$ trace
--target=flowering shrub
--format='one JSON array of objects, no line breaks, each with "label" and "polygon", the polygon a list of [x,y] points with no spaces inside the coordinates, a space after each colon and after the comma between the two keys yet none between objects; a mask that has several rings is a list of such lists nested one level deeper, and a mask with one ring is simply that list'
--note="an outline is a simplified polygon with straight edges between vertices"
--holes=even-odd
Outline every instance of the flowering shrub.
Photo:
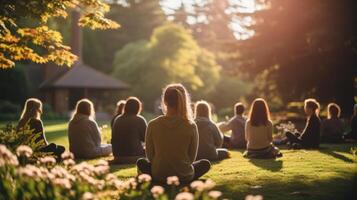
[{"label": "flowering shrub", "polygon": [[179,183],[179,179],[175,176],[167,178],[167,186],[163,187],[158,185],[152,186],[151,175],[143,174],[135,178],[130,178],[127,180],[120,180],[113,174],[109,172],[109,166],[107,161],[101,160],[94,165],[83,162],[76,164],[73,158],[73,154],[66,152],[62,154],[63,164],[59,165],[54,158],[49,156],[41,158],[35,163],[29,164],[28,159],[32,157],[33,152],[31,148],[27,146],[19,146],[16,150],[16,155],[11,152],[6,146],[0,144],[0,199],[36,199],[41,200],[54,199],[69,200],[80,199],[84,200],[101,199],[117,199],[132,200],[136,199],[157,200],[167,200],[171,199],[176,200],[209,200],[220,199],[222,194],[221,192],[213,190],[215,184],[212,180],[200,181],[194,181],[188,186],[180,190]]},{"label": "flowering shrub", "polygon": [[294,124],[290,121],[287,122],[289,123],[280,123],[280,124],[276,126],[276,128],[280,133],[284,134],[286,132],[291,132],[293,133],[297,131],[296,126],[295,128],[295,124]]},{"label": "flowering shrub", "polygon": [[297,130],[295,126],[295,124],[294,124],[290,121],[286,122],[288,123],[281,123],[276,126],[277,134],[275,134],[274,139],[277,140],[283,139],[285,137],[285,133],[288,132],[293,132],[291,133],[297,132]]},{"label": "flowering shrub", "polygon": [[[30,151],[31,156],[28,157],[28,161],[36,162],[40,157],[48,156],[52,155],[52,153],[46,152],[41,152],[40,149],[44,147],[46,145],[44,141],[40,140],[36,141],[40,136],[41,138],[42,133],[35,133],[31,130],[29,126],[27,125],[22,129],[18,131],[15,129],[17,128],[10,124],[8,124],[4,129],[0,130],[0,144],[6,144],[6,147],[12,151],[17,153],[19,157],[20,162],[21,160],[23,155],[21,154],[26,154],[28,155]],[[22,145],[26,145],[25,144],[28,146],[27,148]]]}]

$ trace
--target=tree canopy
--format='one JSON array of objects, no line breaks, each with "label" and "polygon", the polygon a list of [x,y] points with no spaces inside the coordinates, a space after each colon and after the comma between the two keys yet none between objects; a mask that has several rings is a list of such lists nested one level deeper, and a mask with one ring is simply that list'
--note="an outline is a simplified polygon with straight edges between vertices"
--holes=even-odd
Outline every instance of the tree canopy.
[{"label": "tree canopy", "polygon": [[[117,23],[104,17],[104,14],[109,11],[109,7],[103,0],[43,0],[39,1],[35,0],[1,0],[0,17],[0,68],[9,68],[14,66],[16,61],[28,60],[38,63],[46,63],[51,61],[59,65],[64,65],[71,66],[76,59],[76,56],[70,52],[70,47],[63,44],[62,37],[59,32],[48,27],[47,23],[49,19],[57,17],[67,17],[69,10],[74,9],[82,13],[79,22],[79,26],[88,27],[92,29],[106,29],[120,27]],[[28,26],[28,23],[21,23],[23,20],[33,20],[32,26]]]},{"label": "tree canopy", "polygon": [[152,105],[159,96],[161,88],[166,84],[174,82],[181,82],[189,88],[197,93],[207,93],[211,91],[219,80],[220,74],[220,67],[215,61],[215,56],[206,50],[200,48],[189,32],[181,26],[169,23],[155,29],[152,35],[148,41],[144,40],[128,44],[115,55],[113,76],[129,83],[132,87],[132,93],[142,98],[147,104]]},{"label": "tree canopy", "polygon": [[111,9],[107,15],[110,19],[120,22],[121,28],[113,30],[97,31],[93,31],[85,30],[83,36],[83,60],[89,65],[99,70],[106,72],[112,71],[112,66],[115,52],[117,51],[129,43],[144,39],[148,39],[155,28],[161,25],[166,21],[166,17],[162,10],[158,0],[126,0],[124,4],[119,2],[110,4]]}]

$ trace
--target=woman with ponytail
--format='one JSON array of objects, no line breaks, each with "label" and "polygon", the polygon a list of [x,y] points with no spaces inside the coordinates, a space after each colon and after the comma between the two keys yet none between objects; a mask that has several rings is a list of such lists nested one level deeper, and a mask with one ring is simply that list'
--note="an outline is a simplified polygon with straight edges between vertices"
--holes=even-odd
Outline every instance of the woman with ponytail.
[{"label": "woman with ponytail", "polygon": [[146,158],[142,158],[137,161],[137,166],[140,173],[150,174],[156,182],[165,182],[167,177],[172,176],[178,176],[181,182],[188,182],[197,179],[206,173],[210,168],[210,162],[207,160],[201,160],[195,161],[197,156],[199,137],[197,127],[192,118],[192,110],[190,106],[190,99],[188,93],[183,85],[179,84],[171,84],[164,89],[162,97],[162,108],[164,113],[165,114],[149,122],[146,134]]},{"label": "woman with ponytail", "polygon": [[304,109],[306,116],[307,114],[307,119],[305,128],[302,133],[298,133],[298,132],[295,133],[287,132],[286,135],[287,138],[293,148],[317,148],[319,147],[319,143],[321,122],[319,116],[320,104],[314,99],[306,99],[304,103]]}]

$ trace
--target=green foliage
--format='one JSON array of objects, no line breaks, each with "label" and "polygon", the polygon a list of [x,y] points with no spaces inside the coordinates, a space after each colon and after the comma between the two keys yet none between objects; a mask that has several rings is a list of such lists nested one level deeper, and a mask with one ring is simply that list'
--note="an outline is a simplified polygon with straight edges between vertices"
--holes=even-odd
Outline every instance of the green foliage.
[{"label": "green foliage", "polygon": [[83,58],[86,63],[99,70],[106,72],[111,72],[112,70],[114,57],[114,53],[129,43],[144,39],[147,40],[153,32],[153,29],[161,25],[166,21],[166,17],[162,10],[158,0],[127,0],[124,2],[116,2],[110,5],[112,9],[108,13],[108,17],[116,21],[121,22],[121,27],[120,29],[104,31],[94,31],[84,30],[83,39]]},{"label": "green foliage", "polygon": [[246,79],[242,76],[235,76],[224,74],[223,74],[219,82],[216,86],[214,90],[208,95],[207,99],[214,104],[214,106],[220,109],[229,107],[229,110],[233,110],[233,105],[239,101],[243,101],[243,103],[247,103],[245,101],[245,97],[251,93],[253,87],[252,83],[244,80]]},{"label": "green foliage", "polygon": [[269,70],[264,87],[267,93],[274,92],[273,96],[280,96],[283,102],[296,101],[311,97],[319,99],[322,103],[335,102],[342,106],[342,110],[349,114],[352,110],[353,98],[356,92],[354,81],[356,74],[356,40],[357,32],[355,28],[357,21],[355,14],[357,3],[353,0],[336,1],[332,0],[318,0],[314,1],[304,0],[296,1],[274,0],[267,0],[268,8],[249,14],[256,22],[249,28],[255,31],[255,35],[251,38],[241,42],[236,46],[241,55],[237,60],[242,63],[240,68],[245,70],[251,74],[253,79],[259,74]]},{"label": "green foliage", "polygon": [[160,96],[161,88],[170,83],[175,82],[180,82],[187,86],[193,93],[198,91],[204,93],[210,92],[218,81],[219,77],[220,66],[216,63],[213,55],[207,51],[199,47],[188,31],[179,25],[167,24],[155,29],[149,41],[144,40],[129,44],[116,53],[114,64],[113,76],[117,78],[125,81],[131,85],[133,94],[139,96],[147,105],[153,105],[154,101]]},{"label": "green foliage", "polygon": [[18,104],[23,102],[26,98],[28,94],[28,90],[26,82],[26,78],[24,70],[22,66],[12,69],[0,70],[0,99],[4,101],[8,101],[14,104]]},{"label": "green foliage", "polygon": [[12,151],[15,152],[16,149],[22,145],[26,145],[30,147],[33,151],[32,157],[29,159],[33,162],[37,160],[39,158],[47,155],[51,155],[51,153],[46,153],[39,151],[46,145],[44,141],[44,140],[35,141],[41,137],[42,133],[35,133],[30,129],[28,125],[27,125],[23,128],[19,130],[15,129],[17,128],[10,124],[9,123],[6,127],[1,130],[0,131],[0,144],[6,144],[6,147]]},{"label": "green foliage", "polygon": [[[79,20],[79,25],[95,29],[101,29],[116,28],[120,26],[117,23],[104,17],[104,13],[109,12],[109,7],[103,0],[45,0],[41,1],[33,0],[17,1],[9,0],[5,0],[1,2],[0,17],[0,68],[10,68],[14,66],[16,61],[28,60],[38,63],[42,63],[53,62],[59,65],[71,66],[77,57],[70,52],[70,48],[62,44],[62,37],[60,33],[50,28],[46,24],[49,19],[56,17],[67,17],[69,10],[74,9],[79,10],[83,13]],[[22,26],[19,21],[28,18],[32,19],[37,23],[31,27]]]}]

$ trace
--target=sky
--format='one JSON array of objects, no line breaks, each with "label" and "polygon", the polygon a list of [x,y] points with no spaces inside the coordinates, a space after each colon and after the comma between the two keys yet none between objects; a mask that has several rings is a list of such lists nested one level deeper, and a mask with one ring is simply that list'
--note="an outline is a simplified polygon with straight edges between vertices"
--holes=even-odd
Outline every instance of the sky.
[{"label": "sky", "polygon": [[[234,32],[235,37],[239,40],[247,39],[254,35],[254,31],[246,28],[245,26],[255,22],[253,20],[251,17],[237,17],[233,19],[232,23],[228,25]],[[173,14],[174,10],[180,7],[183,2],[184,5],[187,12],[193,12],[193,8],[192,3],[196,3],[199,5],[204,5],[207,0],[161,0],[161,4],[165,13],[168,15]],[[260,6],[255,3],[255,0],[228,0],[230,4],[237,5],[240,6],[236,9],[227,10],[226,12],[234,12],[249,13],[253,13],[255,10],[260,9]],[[195,19],[189,19],[187,23],[195,23]]]}]

